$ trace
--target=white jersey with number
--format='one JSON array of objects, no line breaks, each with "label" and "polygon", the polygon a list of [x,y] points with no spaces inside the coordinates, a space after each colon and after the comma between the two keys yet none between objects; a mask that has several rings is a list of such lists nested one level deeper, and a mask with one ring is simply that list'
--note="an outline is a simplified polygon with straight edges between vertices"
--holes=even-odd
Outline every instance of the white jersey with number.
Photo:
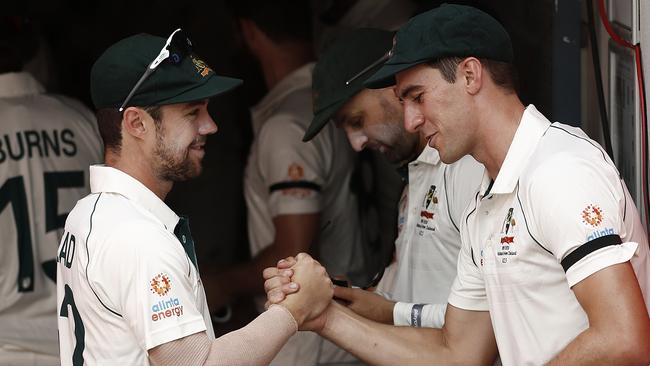
[{"label": "white jersey with number", "polygon": [[58,355],[56,320],[55,261],[57,246],[67,214],[78,200],[88,193],[87,165],[101,161],[102,148],[93,114],[78,102],[68,98],[47,94],[39,83],[27,73],[0,74],[0,231],[1,235],[0,276],[0,364],[10,364],[14,354]]},{"label": "white jersey with number", "polygon": [[211,340],[214,336],[204,290],[196,266],[196,258],[189,228],[166,204],[140,182],[122,171],[106,166],[91,166],[90,171],[91,194],[78,202],[66,221],[65,232],[60,244],[57,260],[58,281],[57,286],[59,313],[58,321],[62,365],[148,365],[148,349],[206,330]]}]

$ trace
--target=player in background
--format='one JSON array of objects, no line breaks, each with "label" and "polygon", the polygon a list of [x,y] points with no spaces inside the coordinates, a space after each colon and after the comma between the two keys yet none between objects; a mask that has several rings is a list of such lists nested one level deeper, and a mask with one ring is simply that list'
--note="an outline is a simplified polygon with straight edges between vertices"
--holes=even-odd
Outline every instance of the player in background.
[{"label": "player in background", "polygon": [[78,200],[89,192],[87,166],[101,161],[102,147],[93,114],[77,100],[47,93],[42,85],[29,74],[21,71],[25,63],[34,56],[39,45],[35,28],[25,17],[1,16],[0,21],[0,234],[0,325],[0,365],[59,365],[56,319],[56,290],[55,283],[57,246],[67,214]]}]

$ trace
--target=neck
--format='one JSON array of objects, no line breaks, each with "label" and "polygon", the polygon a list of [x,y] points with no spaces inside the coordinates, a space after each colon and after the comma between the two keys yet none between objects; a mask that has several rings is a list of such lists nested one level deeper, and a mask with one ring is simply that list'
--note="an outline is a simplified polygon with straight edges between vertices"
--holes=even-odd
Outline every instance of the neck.
[{"label": "neck", "polygon": [[486,167],[489,175],[492,179],[496,178],[504,161],[517,129],[521,121],[525,108],[515,93],[506,94],[502,93],[485,93],[492,95],[484,100],[479,100],[479,102],[484,104],[478,108],[482,111],[479,115],[477,141],[477,146],[473,151],[472,156]]},{"label": "neck", "polygon": [[[173,186],[173,182],[160,179],[154,173],[147,159],[141,158],[143,154],[130,153],[123,151],[118,155],[106,149],[105,158],[106,165],[119,170],[131,176],[140,182],[162,200],[164,201],[167,195]],[[139,157],[137,158],[126,158],[128,157]]]},{"label": "neck", "polygon": [[258,59],[261,66],[267,88],[271,89],[292,72],[314,59],[312,45],[306,42],[286,42],[281,44],[270,44],[258,53]]}]

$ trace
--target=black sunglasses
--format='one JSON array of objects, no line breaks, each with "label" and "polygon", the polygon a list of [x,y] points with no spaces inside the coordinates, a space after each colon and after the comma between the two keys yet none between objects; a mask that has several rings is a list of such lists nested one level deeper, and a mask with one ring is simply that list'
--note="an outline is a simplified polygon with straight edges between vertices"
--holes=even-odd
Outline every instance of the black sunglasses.
[{"label": "black sunglasses", "polygon": [[149,65],[143,74],[128,95],[118,110],[122,112],[135,93],[141,85],[157,68],[163,61],[167,60],[173,64],[176,65],[180,64],[184,58],[192,53],[192,42],[179,27],[169,36],[165,44],[157,56]]}]

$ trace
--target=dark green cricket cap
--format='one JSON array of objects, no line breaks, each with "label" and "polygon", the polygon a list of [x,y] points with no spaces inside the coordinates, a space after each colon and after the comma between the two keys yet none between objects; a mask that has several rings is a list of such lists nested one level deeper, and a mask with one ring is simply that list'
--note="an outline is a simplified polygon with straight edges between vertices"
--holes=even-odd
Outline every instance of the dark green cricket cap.
[{"label": "dark green cricket cap", "polygon": [[312,89],[314,117],[304,136],[302,141],[309,141],[324,127],[335,113],[352,97],[365,88],[363,82],[378,69],[382,67],[380,63],[366,70],[368,66],[379,59],[391,49],[394,32],[377,29],[361,28],[344,33],[325,50],[313,70]]},{"label": "dark green cricket cap", "polygon": [[[97,59],[91,70],[90,80],[91,96],[96,109],[107,108],[119,108],[150,64],[158,56],[167,39],[147,34],[138,34],[119,41],[111,46]],[[175,64],[168,59],[159,64],[155,70],[140,86],[126,106],[148,106],[174,104],[206,99],[232,89],[241,84],[242,80],[216,75],[214,71],[196,55],[191,53],[183,57],[179,63]]]},{"label": "dark green cricket cap", "polygon": [[365,85],[369,88],[384,88],[395,84],[395,75],[400,72],[419,64],[447,57],[476,57],[511,63],[515,60],[510,37],[507,32],[499,22],[491,16],[481,10],[468,6],[448,4],[444,4],[439,7],[430,10],[414,17],[399,29],[396,35],[396,40],[389,59],[376,73],[367,79]]}]

